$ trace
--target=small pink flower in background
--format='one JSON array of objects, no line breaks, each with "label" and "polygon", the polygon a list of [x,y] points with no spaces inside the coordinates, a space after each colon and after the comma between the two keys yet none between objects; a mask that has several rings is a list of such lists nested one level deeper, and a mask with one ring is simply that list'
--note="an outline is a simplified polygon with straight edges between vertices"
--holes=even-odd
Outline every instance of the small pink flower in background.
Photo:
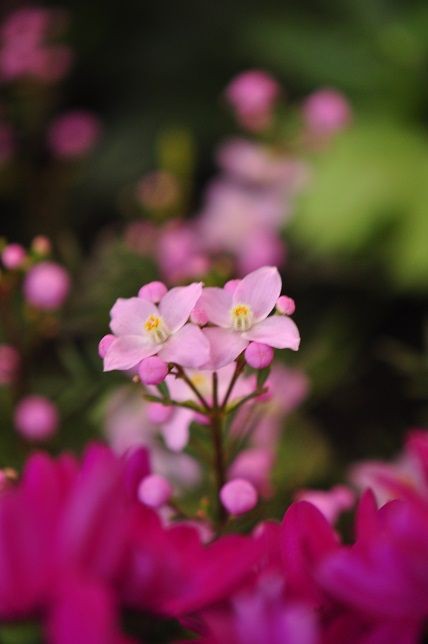
[{"label": "small pink flower in background", "polygon": [[156,355],[164,362],[174,362],[186,367],[199,367],[209,359],[209,347],[208,342],[199,327],[187,322],[191,313],[202,293],[202,283],[194,283],[186,287],[176,287],[163,296],[158,306],[140,297],[117,300],[111,311],[111,329],[116,338],[109,347],[104,359],[104,371],[117,369],[126,370],[134,367],[145,358]]},{"label": "small pink flower in background", "polygon": [[20,365],[21,359],[18,351],[13,346],[6,344],[0,344],[0,385],[4,385],[11,384],[16,378]]},{"label": "small pink flower in background", "polygon": [[303,106],[303,117],[306,125],[311,133],[318,135],[329,135],[346,127],[351,121],[352,115],[350,106],[346,98],[338,91],[331,89],[323,89],[316,92],[308,97]]},{"label": "small pink flower in background", "polygon": [[101,127],[99,119],[91,113],[83,110],[76,110],[64,114],[58,117],[51,125],[48,134],[48,145],[53,155],[59,158],[67,159],[71,159],[83,156],[91,151],[100,138],[101,131]]},{"label": "small pink flower in background", "polygon": [[7,269],[12,270],[18,269],[22,267],[25,262],[27,258],[27,254],[24,248],[20,244],[14,243],[6,245],[1,254],[1,259],[3,264]]},{"label": "small pink flower in background", "polygon": [[244,479],[250,482],[255,488],[259,494],[265,497],[269,497],[272,493],[271,475],[275,459],[274,452],[275,446],[272,444],[265,447],[254,447],[241,451],[228,470],[228,478],[233,479]]},{"label": "small pink flower in background", "polygon": [[282,285],[280,276],[276,267],[263,267],[249,274],[241,280],[233,294],[219,288],[205,288],[201,299],[201,303],[210,322],[221,328],[210,329],[211,343],[221,345],[224,356],[224,365],[232,361],[246,348],[251,341],[262,343],[274,348],[298,350],[300,339],[297,327],[291,319],[285,316],[268,316],[274,308],[280,294]]},{"label": "small pink flower in background", "polygon": [[0,166],[9,162],[13,156],[15,151],[15,139],[13,131],[11,127],[6,123],[0,122]]},{"label": "small pink flower in background", "polygon": [[27,302],[36,308],[43,310],[56,310],[63,304],[67,297],[70,289],[70,278],[68,272],[60,265],[51,261],[44,261],[34,266],[28,271],[23,284],[24,295]]},{"label": "small pink flower in background", "polygon": [[172,487],[166,478],[155,474],[153,474],[144,478],[141,482],[138,489],[138,497],[141,502],[148,506],[156,509],[161,507],[168,503],[173,493]]},{"label": "small pink flower in background", "polygon": [[57,430],[59,420],[57,408],[50,400],[42,396],[30,395],[20,401],[15,409],[14,416],[14,421],[17,431],[28,440],[45,440],[50,438]]},{"label": "small pink flower in background", "polygon": [[257,131],[262,130],[270,125],[274,106],[279,96],[280,90],[279,83],[268,74],[261,70],[249,70],[239,75],[232,80],[225,90],[225,95],[227,100],[234,110],[238,121],[244,126],[251,130]]},{"label": "small pink flower in background", "polygon": [[220,493],[221,502],[230,514],[235,515],[241,515],[253,509],[257,503],[257,493],[254,487],[249,481],[242,479],[233,479],[224,485],[221,490]]},{"label": "small pink flower in background", "polygon": [[162,210],[170,208],[176,204],[180,197],[180,186],[175,176],[168,172],[164,171],[155,171],[144,176],[138,183],[136,192],[138,201],[146,208],[152,210]]},{"label": "small pink flower in background", "polygon": [[46,82],[54,82],[61,79],[69,70],[73,57],[70,49],[63,45],[51,43],[51,37],[54,32],[61,31],[65,24],[64,13],[40,8],[26,8],[15,11],[6,19],[1,28],[2,45],[0,51],[0,77],[7,81],[13,81],[22,78],[31,78]]},{"label": "small pink flower in background", "polygon": [[297,501],[307,501],[317,508],[331,524],[334,524],[342,512],[349,509],[353,506],[355,499],[355,495],[351,489],[342,485],[338,485],[327,491],[321,490],[301,490],[295,497]]},{"label": "small pink flower in background", "polygon": [[163,227],[158,238],[155,253],[156,260],[158,263],[163,274],[169,282],[175,283],[183,280],[195,278],[199,279],[205,275],[208,271],[210,266],[210,260],[206,253],[202,247],[201,238],[194,226],[177,221],[172,221]]}]

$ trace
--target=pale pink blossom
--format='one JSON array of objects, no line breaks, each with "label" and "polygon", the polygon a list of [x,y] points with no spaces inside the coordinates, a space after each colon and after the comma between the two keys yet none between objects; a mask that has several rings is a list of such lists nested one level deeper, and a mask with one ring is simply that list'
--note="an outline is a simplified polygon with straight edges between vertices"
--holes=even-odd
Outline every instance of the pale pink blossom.
[{"label": "pale pink blossom", "polygon": [[191,313],[202,293],[202,283],[194,283],[186,287],[176,287],[166,293],[158,305],[139,297],[117,300],[111,311],[110,329],[116,338],[107,351],[104,361],[104,370],[126,370],[136,366],[145,358],[156,355],[165,362],[176,363],[186,367],[198,368],[209,359],[209,347],[208,342],[199,327],[187,322]]},{"label": "pale pink blossom", "polygon": [[252,341],[259,342],[274,348],[298,350],[300,342],[300,338],[298,330],[294,322],[286,316],[268,316],[275,306],[281,291],[282,282],[278,270],[274,267],[267,266],[259,269],[249,274],[241,280],[237,288],[232,294],[221,288],[205,288],[201,299],[201,303],[210,322],[220,328],[213,328],[209,329],[212,345],[217,346],[222,353],[223,366],[234,360],[248,345]]}]

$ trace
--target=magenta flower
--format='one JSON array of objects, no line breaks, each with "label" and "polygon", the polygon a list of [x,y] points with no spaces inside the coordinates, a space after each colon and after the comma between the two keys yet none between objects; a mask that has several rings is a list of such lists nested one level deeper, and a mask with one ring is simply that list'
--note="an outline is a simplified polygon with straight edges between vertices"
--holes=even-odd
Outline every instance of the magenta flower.
[{"label": "magenta flower", "polygon": [[156,355],[165,362],[173,362],[185,367],[198,368],[209,359],[209,344],[199,327],[188,322],[189,317],[202,292],[202,283],[194,283],[186,287],[176,287],[165,294],[157,305],[141,297],[135,297],[127,299],[118,299],[111,311],[111,319],[110,328],[116,337],[107,350],[104,360],[104,370],[125,370],[134,367],[145,358]]},{"label": "magenta flower", "polygon": [[306,124],[311,132],[317,135],[328,135],[340,130],[349,125],[352,115],[350,106],[346,98],[339,92],[333,89],[322,89],[314,93],[307,98],[303,106],[303,116]]},{"label": "magenta flower", "polygon": [[226,89],[226,97],[228,101],[233,108],[239,122],[243,125],[251,130],[257,131],[263,129],[270,124],[274,105],[279,95],[280,90],[279,83],[264,71],[255,69],[256,70],[249,70],[239,75],[232,80]]},{"label": "magenta flower", "polygon": [[29,440],[45,440],[51,437],[57,431],[59,420],[57,408],[53,402],[43,396],[33,395],[29,395],[22,399],[15,408],[14,417],[15,427],[20,434]]},{"label": "magenta flower", "polygon": [[234,360],[247,346],[252,340],[276,348],[298,350],[300,341],[299,332],[294,322],[286,316],[269,316],[270,312],[274,309],[281,292],[281,278],[276,267],[263,267],[249,274],[242,279],[233,293],[219,288],[205,288],[201,300],[201,304],[210,322],[221,328],[209,330],[211,341],[221,346],[223,366]]}]

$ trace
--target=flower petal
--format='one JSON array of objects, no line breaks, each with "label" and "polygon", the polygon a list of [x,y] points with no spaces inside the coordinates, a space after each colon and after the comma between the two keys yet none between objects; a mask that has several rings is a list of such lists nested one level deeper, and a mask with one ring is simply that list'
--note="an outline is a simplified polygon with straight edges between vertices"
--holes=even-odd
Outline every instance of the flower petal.
[{"label": "flower petal", "polygon": [[232,294],[220,288],[212,287],[204,288],[201,298],[200,305],[210,322],[224,328],[229,328],[232,326],[231,313],[230,314],[233,302]]},{"label": "flower petal", "polygon": [[202,330],[208,340],[210,348],[210,359],[204,364],[203,369],[212,370],[216,370],[233,362],[236,358],[248,345],[248,341],[240,334],[228,329],[209,327]]},{"label": "flower petal", "polygon": [[137,365],[143,359],[157,353],[159,346],[151,343],[147,343],[142,336],[134,335],[126,335],[115,339],[108,349],[104,359],[104,371],[119,370],[124,370],[129,369]]},{"label": "flower petal", "polygon": [[159,357],[166,362],[173,362],[185,367],[194,368],[198,368],[209,359],[209,343],[199,327],[190,323],[184,326],[167,340],[159,352]]},{"label": "flower petal", "polygon": [[274,315],[256,324],[248,331],[241,335],[247,340],[255,341],[263,343],[275,348],[283,349],[288,348],[296,351],[299,347],[300,341],[300,335],[296,325],[289,317]]},{"label": "flower petal", "polygon": [[137,335],[144,332],[144,323],[151,314],[159,315],[158,310],[154,304],[142,298],[133,297],[127,299],[119,298],[112,308],[110,313],[111,317],[110,327],[113,333],[118,336],[129,335]]},{"label": "flower petal", "polygon": [[281,292],[282,282],[277,268],[272,266],[266,266],[252,272],[242,279],[236,289],[233,295],[233,304],[247,304],[251,307],[254,317],[255,322],[265,319],[273,309]]},{"label": "flower petal", "polygon": [[160,312],[170,332],[174,333],[184,325],[188,320],[191,312],[202,294],[202,283],[193,283],[185,287],[176,287],[170,290],[162,299],[159,305]]},{"label": "flower petal", "polygon": [[189,427],[194,416],[194,412],[188,409],[181,408],[176,410],[171,420],[163,425],[162,430],[162,434],[166,444],[169,449],[177,452],[182,451],[187,444],[189,439]]}]

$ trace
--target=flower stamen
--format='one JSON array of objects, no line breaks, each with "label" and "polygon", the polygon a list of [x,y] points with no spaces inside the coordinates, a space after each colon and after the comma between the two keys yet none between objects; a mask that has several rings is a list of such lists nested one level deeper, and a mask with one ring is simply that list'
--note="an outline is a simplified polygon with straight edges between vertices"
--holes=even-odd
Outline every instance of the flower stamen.
[{"label": "flower stamen", "polygon": [[252,325],[253,317],[253,313],[251,309],[248,305],[244,304],[238,304],[233,307],[231,311],[232,323],[234,330],[239,331],[246,331],[250,329]]},{"label": "flower stamen", "polygon": [[169,335],[162,317],[151,314],[147,319],[144,324],[144,328],[146,332],[150,335],[151,338],[157,345],[166,341]]}]

